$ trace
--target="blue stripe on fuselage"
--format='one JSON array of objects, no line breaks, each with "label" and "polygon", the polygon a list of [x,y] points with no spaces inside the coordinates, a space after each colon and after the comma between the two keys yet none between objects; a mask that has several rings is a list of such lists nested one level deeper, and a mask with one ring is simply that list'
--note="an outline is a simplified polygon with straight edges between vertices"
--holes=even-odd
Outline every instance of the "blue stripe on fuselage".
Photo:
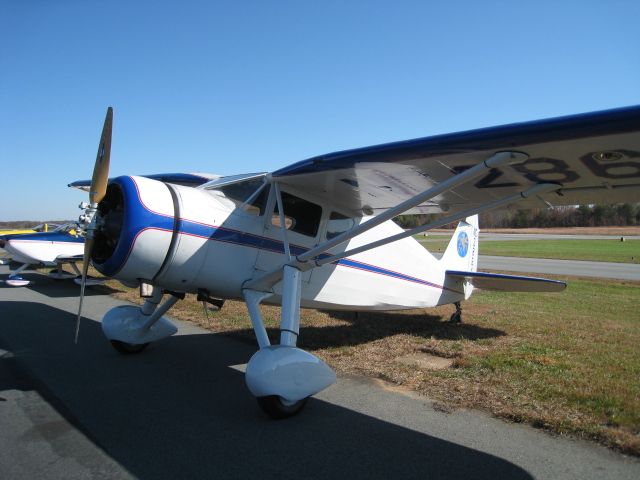
[{"label": "blue stripe on fuselage", "polygon": [[[284,246],[283,242],[252,234],[236,230],[198,223],[183,219],[181,222],[179,233],[241,246],[247,247],[284,254]],[[440,289],[444,287],[431,282],[383,268],[350,259],[346,258],[333,263],[344,267],[353,268],[402,280]],[[292,255],[300,255],[308,250],[303,247],[295,245],[289,245]],[[324,254],[320,258],[327,257],[330,255]]]},{"label": "blue stripe on fuselage", "polygon": [[[156,213],[147,208],[140,199],[139,192],[132,177],[119,177],[116,181],[130,195],[135,187],[138,202],[128,202],[128,211],[124,214],[134,221],[128,225],[135,227],[122,233],[129,240],[123,245],[119,244],[114,255],[99,267],[105,275],[112,276],[125,264],[132,251],[135,241],[140,233],[148,227],[173,232],[173,217]],[[209,225],[182,218],[178,223],[178,234],[200,237],[201,238],[281,254],[285,253],[283,242],[258,235],[219,226]],[[340,266],[356,269],[371,273],[388,276],[393,278],[443,290],[447,288],[425,280],[347,258],[333,263]],[[305,247],[290,244],[291,255],[297,256],[307,251]],[[323,254],[318,258],[327,258],[329,254]],[[129,223],[125,217],[125,224]]]}]

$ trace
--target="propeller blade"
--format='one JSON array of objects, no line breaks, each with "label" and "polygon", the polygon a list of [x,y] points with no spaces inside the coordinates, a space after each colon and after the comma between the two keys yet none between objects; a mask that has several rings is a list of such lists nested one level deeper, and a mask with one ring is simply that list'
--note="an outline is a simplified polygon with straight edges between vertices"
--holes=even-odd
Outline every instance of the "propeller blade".
[{"label": "propeller blade", "polygon": [[91,204],[99,203],[105,196],[107,187],[108,179],[110,158],[112,133],[113,111],[112,107],[108,107],[102,132],[95,163],[93,173],[89,195]]},{"label": "propeller blade", "polygon": [[93,248],[94,242],[93,237],[87,236],[84,247],[83,266],[81,280],[81,292],[80,296],[79,307],[76,324],[74,344],[78,344],[79,331],[82,309],[85,290],[86,280],[91,254]]},{"label": "propeller blade", "polygon": [[105,197],[108,183],[113,119],[113,111],[112,107],[108,107],[101,136],[93,172],[91,184],[89,192],[90,206],[88,211],[92,212],[92,219],[87,231],[84,248],[82,276],[81,277],[81,288],[78,313],[75,332],[75,343],[78,343],[79,330],[86,284],[86,279],[94,243],[94,232],[96,225],[97,204]]}]

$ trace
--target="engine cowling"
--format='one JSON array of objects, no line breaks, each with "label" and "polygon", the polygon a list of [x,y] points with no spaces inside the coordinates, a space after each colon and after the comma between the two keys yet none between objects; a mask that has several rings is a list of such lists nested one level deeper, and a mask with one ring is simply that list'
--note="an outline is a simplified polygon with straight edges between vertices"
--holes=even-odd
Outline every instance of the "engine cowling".
[{"label": "engine cowling", "polygon": [[[96,216],[95,244],[92,254],[93,265],[104,275],[116,278],[128,284],[136,284],[142,281],[181,291],[195,291],[197,287],[194,282],[204,264],[207,253],[206,242],[216,229],[216,220],[225,215],[218,201],[206,192],[193,188],[169,184],[143,177],[123,176],[115,179],[109,183],[105,197],[99,204]],[[188,222],[189,233],[185,236],[185,226]],[[184,212],[193,220],[184,220]]]}]

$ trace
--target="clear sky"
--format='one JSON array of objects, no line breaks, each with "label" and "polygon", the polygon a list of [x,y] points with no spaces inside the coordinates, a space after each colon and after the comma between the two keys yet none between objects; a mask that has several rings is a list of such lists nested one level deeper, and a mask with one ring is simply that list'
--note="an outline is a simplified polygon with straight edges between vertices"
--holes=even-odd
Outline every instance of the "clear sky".
[{"label": "clear sky", "polygon": [[174,172],[207,172],[225,174],[272,170],[309,157],[332,151],[461,130],[640,104],[640,2],[636,0],[516,1],[391,1],[325,0],[319,1],[5,0],[0,3],[0,161],[1,165],[0,220],[77,218],[85,194],[65,187],[70,181],[90,178],[106,107],[114,106],[114,133],[110,175]]}]

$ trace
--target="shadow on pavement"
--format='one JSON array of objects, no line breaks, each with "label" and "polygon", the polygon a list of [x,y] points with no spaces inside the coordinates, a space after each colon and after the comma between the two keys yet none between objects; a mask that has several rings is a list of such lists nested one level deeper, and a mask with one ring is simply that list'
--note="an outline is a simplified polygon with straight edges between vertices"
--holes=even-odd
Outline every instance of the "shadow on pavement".
[{"label": "shadow on pavement", "polygon": [[104,338],[98,323],[85,320],[79,346],[74,346],[71,334],[74,315],[46,305],[28,302],[1,302],[0,348],[13,352],[13,356],[0,357],[0,371],[12,370],[12,375],[0,375],[0,392],[9,389],[35,389],[69,421],[129,472],[141,479],[186,478],[418,478],[422,479],[515,478],[532,478],[525,470],[500,458],[414,431],[316,399],[311,399],[302,415],[284,421],[273,421],[264,416],[245,386],[243,375],[229,366],[246,362],[254,351],[253,347],[241,342],[211,334],[180,335],[152,345],[140,356],[122,356],[115,352]]},{"label": "shadow on pavement", "polygon": [[[5,282],[9,275],[0,275],[0,288],[8,289],[25,288],[47,296],[51,298],[76,297],[80,297],[80,286],[75,283],[73,279],[55,280],[49,277],[46,273],[30,272],[24,272],[20,275],[25,279],[31,282],[29,285],[22,287],[13,287],[6,284]],[[94,286],[88,286],[85,291],[85,296],[104,295],[108,295],[117,291],[110,287],[105,285],[96,285]]]}]

